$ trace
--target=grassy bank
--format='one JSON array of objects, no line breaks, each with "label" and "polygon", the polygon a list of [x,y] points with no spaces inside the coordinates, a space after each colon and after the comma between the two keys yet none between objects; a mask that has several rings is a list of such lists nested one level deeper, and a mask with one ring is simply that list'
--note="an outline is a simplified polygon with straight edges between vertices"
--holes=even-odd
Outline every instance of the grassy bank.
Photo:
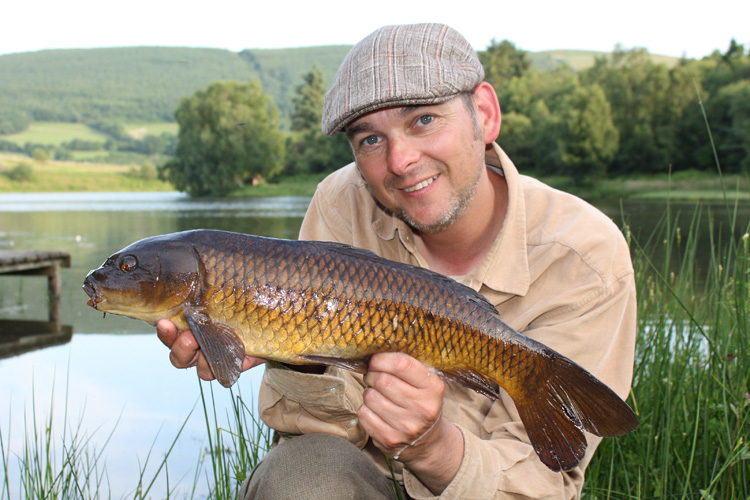
[{"label": "grassy bank", "polygon": [[[57,161],[35,161],[28,158],[4,155],[0,158],[0,193],[39,192],[81,192],[160,191],[172,191],[171,185],[155,178],[140,175],[140,166],[117,165],[90,163]],[[24,173],[20,173],[20,169],[24,169]]]},{"label": "grassy bank", "polygon": [[[141,165],[121,165],[81,162],[36,161],[27,157],[0,153],[0,193],[25,192],[76,192],[173,191],[173,186],[150,175],[141,175]],[[569,177],[552,177],[540,179],[552,186],[578,195],[588,200],[630,198],[641,198],[701,200],[729,199],[750,200],[750,183],[747,178],[740,176],[726,176],[722,181],[714,174],[704,172],[688,171],[671,175],[667,174],[633,178],[603,180],[592,186],[578,185]],[[311,196],[324,174],[317,174],[284,179],[278,182],[240,188],[231,196],[240,197],[281,196]],[[20,165],[25,165],[31,173],[29,178],[17,178],[11,173]]]}]

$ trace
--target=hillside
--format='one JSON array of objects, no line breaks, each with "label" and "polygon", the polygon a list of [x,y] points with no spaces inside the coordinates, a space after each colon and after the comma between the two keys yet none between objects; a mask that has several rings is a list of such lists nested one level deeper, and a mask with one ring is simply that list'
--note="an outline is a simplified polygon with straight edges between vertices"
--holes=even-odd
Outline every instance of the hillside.
[{"label": "hillside", "polygon": [[[0,55],[0,135],[23,130],[33,121],[94,123],[131,121],[154,122],[170,121],[181,97],[185,97],[217,80],[260,78],[264,91],[272,96],[280,111],[282,126],[287,126],[292,109],[292,97],[304,74],[308,73],[315,63],[320,67],[328,86],[350,46],[343,45],[285,49],[249,49],[238,53],[219,49],[148,47],[54,50]],[[550,69],[566,63],[577,71],[589,66],[603,53],[579,51],[546,51],[528,54],[532,62],[539,69]]]},{"label": "hillside", "polygon": [[0,55],[0,134],[25,128],[29,121],[91,122],[104,121],[170,121],[181,97],[185,97],[217,80],[259,78],[280,109],[283,119],[289,118],[291,95],[315,62],[330,80],[349,49],[346,45],[304,49],[246,50],[240,53],[216,49],[149,47],[56,50]]},{"label": "hillside", "polygon": [[[531,61],[533,66],[541,70],[551,70],[566,64],[576,71],[580,71],[592,66],[596,58],[609,55],[601,52],[578,50],[561,50],[553,50],[534,52],[529,52],[528,56]],[[679,58],[654,54],[649,55],[655,64],[663,63],[669,67],[673,66],[679,62]]]}]

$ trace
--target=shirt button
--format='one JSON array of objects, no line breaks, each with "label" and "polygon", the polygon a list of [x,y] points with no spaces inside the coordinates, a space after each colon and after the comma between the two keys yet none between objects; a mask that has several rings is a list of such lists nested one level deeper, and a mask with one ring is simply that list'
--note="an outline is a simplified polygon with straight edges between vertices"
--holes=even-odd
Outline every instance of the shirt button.
[{"label": "shirt button", "polygon": [[357,425],[358,425],[358,420],[356,418],[352,418],[353,419],[350,419],[349,424],[352,428],[353,427]]},{"label": "shirt button", "polygon": [[337,391],[337,387],[335,386],[331,386],[333,387],[328,388],[328,392],[331,393],[336,393]]}]

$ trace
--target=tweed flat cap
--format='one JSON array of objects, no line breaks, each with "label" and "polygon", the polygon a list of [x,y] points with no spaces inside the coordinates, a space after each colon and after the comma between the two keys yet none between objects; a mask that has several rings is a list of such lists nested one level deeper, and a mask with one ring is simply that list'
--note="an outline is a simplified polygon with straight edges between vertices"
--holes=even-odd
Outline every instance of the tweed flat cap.
[{"label": "tweed flat cap", "polygon": [[484,79],[484,71],[476,53],[463,36],[451,28],[441,24],[417,24],[412,25],[387,26],[377,30],[355,45],[346,57],[338,71],[331,88],[325,97],[322,119],[322,129],[325,134],[332,135],[344,129],[350,122],[367,113],[383,108],[408,105],[421,105],[441,103],[464,91],[470,91]]}]

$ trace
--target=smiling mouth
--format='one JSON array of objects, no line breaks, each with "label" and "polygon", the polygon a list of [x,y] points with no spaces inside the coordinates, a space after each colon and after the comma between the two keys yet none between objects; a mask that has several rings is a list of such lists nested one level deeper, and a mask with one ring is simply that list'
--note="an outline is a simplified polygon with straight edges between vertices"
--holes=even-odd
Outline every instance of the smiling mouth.
[{"label": "smiling mouth", "polygon": [[404,192],[409,193],[422,189],[428,186],[434,182],[438,177],[438,175],[436,175],[419,183],[411,187],[410,187],[403,189]]}]

